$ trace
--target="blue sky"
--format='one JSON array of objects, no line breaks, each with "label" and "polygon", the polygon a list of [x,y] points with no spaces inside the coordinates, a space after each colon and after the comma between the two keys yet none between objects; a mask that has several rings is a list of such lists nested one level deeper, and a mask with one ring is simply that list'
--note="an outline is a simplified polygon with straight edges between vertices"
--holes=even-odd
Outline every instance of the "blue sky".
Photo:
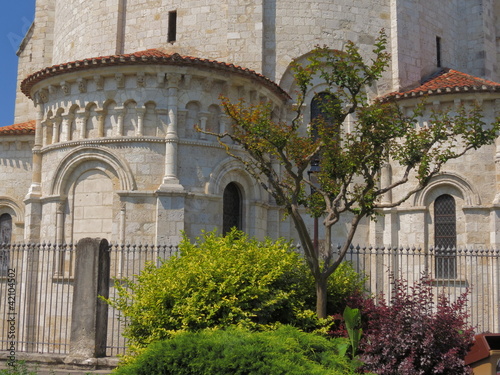
[{"label": "blue sky", "polygon": [[0,14],[0,126],[11,125],[13,121],[17,72],[17,59],[16,52],[21,41],[32,22],[34,18],[35,0],[18,0],[14,1],[3,2]]}]

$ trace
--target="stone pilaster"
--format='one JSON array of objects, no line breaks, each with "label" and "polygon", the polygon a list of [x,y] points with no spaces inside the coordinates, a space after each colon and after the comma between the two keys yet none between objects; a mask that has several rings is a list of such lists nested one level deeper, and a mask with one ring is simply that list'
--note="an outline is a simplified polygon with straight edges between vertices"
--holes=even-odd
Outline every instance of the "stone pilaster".
[{"label": "stone pilaster", "polygon": [[177,132],[177,121],[178,99],[178,86],[180,82],[181,76],[173,73],[167,75],[168,99],[168,123],[166,137],[165,166],[165,172],[160,190],[162,191],[169,190],[184,190],[180,184],[177,176],[178,160],[178,144],[179,140]]}]

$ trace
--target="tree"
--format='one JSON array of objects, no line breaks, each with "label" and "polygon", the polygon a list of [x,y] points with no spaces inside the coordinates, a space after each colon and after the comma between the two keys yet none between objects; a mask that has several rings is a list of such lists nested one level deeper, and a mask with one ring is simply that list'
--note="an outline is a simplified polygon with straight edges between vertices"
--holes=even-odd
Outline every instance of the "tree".
[{"label": "tree", "polygon": [[[326,304],[327,280],[344,258],[362,218],[373,218],[384,208],[396,207],[427,185],[448,160],[459,158],[469,150],[493,143],[500,126],[498,120],[490,125],[484,124],[479,107],[460,107],[451,112],[432,111],[426,126],[419,126],[417,119],[424,114],[425,102],[417,106],[411,114],[404,113],[394,100],[368,99],[367,88],[376,84],[389,64],[390,56],[386,51],[387,37],[382,31],[374,44],[372,60],[364,61],[357,47],[351,42],[347,43],[344,51],[332,50],[326,47],[317,47],[312,53],[306,66],[295,63],[293,67],[298,91],[294,106],[294,118],[288,122],[272,121],[270,104],[247,105],[244,101],[233,103],[226,98],[222,99],[224,110],[233,121],[231,131],[222,133],[204,132],[216,136],[229,154],[241,162],[245,168],[289,215],[294,223],[310,270],[315,280],[317,300],[316,308],[319,318],[326,317]],[[318,98],[321,115],[312,121],[307,132],[302,119],[303,104],[314,79],[320,78],[326,87]],[[315,248],[304,219],[304,206],[313,217],[323,217],[326,251],[322,255]],[[338,255],[331,249],[331,229],[345,215],[351,215],[350,226],[344,243]],[[381,183],[381,169],[389,162],[400,173],[394,176],[390,184]],[[404,185],[408,186],[404,195],[389,203],[380,199],[388,192]],[[314,183],[307,178],[306,173],[312,164],[320,167]],[[240,146],[239,150],[224,142],[228,138]],[[344,125],[349,116],[352,120],[349,133]],[[308,186],[315,191],[311,194],[306,193]]]}]

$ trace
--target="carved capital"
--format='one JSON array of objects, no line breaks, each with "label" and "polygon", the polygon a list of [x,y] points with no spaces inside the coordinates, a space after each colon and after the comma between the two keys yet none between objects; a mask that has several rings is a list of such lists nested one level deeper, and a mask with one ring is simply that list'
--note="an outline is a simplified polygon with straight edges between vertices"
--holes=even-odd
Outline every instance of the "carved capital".
[{"label": "carved capital", "polygon": [[179,84],[182,78],[180,74],[176,73],[168,73],[167,76],[167,81],[168,87],[178,87]]},{"label": "carved capital", "polygon": [[65,96],[70,94],[70,85],[69,83],[65,81],[61,81],[60,85],[61,89]]},{"label": "carved capital", "polygon": [[213,87],[214,81],[212,78],[205,78],[203,81],[202,85],[203,89],[205,92],[209,92],[211,91]]},{"label": "carved capital", "polygon": [[115,80],[117,88],[124,88],[125,82],[125,78],[123,74],[121,73],[116,73],[115,76]]},{"label": "carved capital", "polygon": [[145,74],[141,72],[142,73],[138,73],[136,77],[137,83],[137,87],[145,87]]},{"label": "carved capital", "polygon": [[86,93],[87,89],[87,81],[83,78],[79,78],[77,81],[78,85],[78,89],[80,93]]},{"label": "carved capital", "polygon": [[103,90],[104,86],[104,80],[103,76],[99,75],[94,75],[93,79],[96,85],[96,90]]},{"label": "carved capital", "polygon": [[157,87],[159,88],[163,87],[166,77],[167,76],[163,73],[158,73],[157,76]]},{"label": "carved capital", "polygon": [[34,101],[35,105],[42,104],[48,102],[49,94],[48,90],[44,88],[36,92],[34,97]]}]

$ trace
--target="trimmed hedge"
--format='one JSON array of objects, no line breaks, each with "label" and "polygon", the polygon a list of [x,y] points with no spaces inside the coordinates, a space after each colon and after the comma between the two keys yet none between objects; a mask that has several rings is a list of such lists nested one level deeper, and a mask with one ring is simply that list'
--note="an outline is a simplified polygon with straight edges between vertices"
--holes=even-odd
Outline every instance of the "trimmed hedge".
[{"label": "trimmed hedge", "polygon": [[330,340],[312,333],[305,333],[289,326],[283,326],[275,331],[253,332],[233,327],[223,330],[205,330],[198,332],[185,332],[177,334],[170,339],[154,343],[132,361],[116,369],[114,375],[219,375],[223,374],[242,375],[322,375],[355,374],[355,365],[343,354],[348,345],[345,339]]}]

